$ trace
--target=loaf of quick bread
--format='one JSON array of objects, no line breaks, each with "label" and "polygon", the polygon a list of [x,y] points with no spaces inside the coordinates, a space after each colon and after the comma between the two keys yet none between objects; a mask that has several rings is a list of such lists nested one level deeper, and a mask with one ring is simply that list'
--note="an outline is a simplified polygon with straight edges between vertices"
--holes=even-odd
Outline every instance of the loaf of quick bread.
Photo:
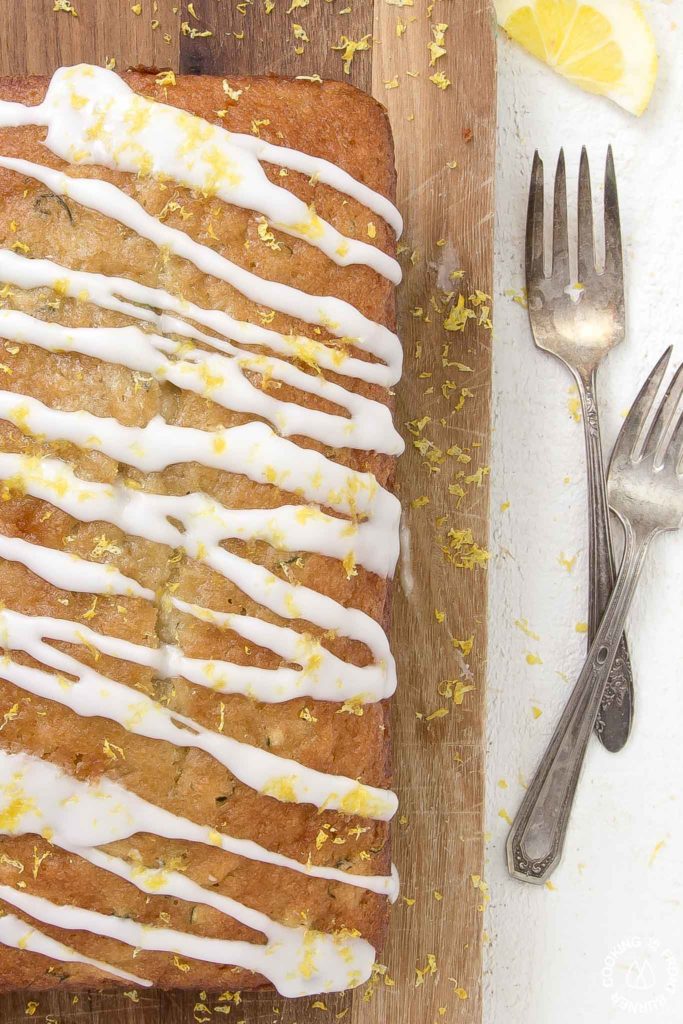
[{"label": "loaf of quick bread", "polygon": [[0,989],[125,985],[237,990],[271,985],[291,997],[354,987],[368,979],[397,888],[387,833],[397,802],[391,784],[387,699],[395,689],[395,668],[386,637],[389,585],[398,555],[399,504],[389,488],[402,442],[391,421],[391,389],[401,374],[401,348],[395,332],[396,239],[402,224],[394,205],[393,147],[385,112],[370,97],[346,85],[274,78],[203,78],[125,74],[83,64],[43,77],[0,81],[0,882]]}]

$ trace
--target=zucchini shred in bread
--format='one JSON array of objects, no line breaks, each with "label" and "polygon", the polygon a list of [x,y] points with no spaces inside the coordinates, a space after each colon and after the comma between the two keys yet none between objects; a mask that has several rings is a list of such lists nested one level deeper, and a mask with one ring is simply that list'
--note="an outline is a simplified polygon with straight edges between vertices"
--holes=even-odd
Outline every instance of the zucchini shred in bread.
[{"label": "zucchini shred in bread", "polygon": [[113,983],[234,990],[271,984],[291,996],[351,988],[368,979],[398,885],[390,862],[388,823],[397,806],[391,785],[387,700],[396,685],[386,636],[389,584],[398,553],[399,502],[389,491],[402,442],[391,421],[391,387],[400,375],[401,353],[394,322],[395,238],[402,224],[394,206],[393,146],[385,113],[371,98],[347,85],[267,78],[184,78],[165,89],[151,76],[80,65],[52,77],[0,81],[0,488],[0,988],[101,986]]}]

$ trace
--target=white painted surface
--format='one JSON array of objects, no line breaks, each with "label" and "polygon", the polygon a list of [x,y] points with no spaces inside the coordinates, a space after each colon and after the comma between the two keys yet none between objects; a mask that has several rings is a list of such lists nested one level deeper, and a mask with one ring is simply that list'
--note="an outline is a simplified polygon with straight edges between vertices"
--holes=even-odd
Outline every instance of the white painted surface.
[{"label": "white painted surface", "polygon": [[[582,426],[573,420],[568,409],[570,377],[559,363],[533,348],[525,311],[504,294],[523,285],[522,254],[528,180],[533,149],[539,147],[551,179],[558,148],[564,144],[573,180],[582,142],[588,145],[595,177],[600,176],[607,142],[615,148],[625,245],[629,329],[627,341],[611,354],[601,370],[600,387],[605,446],[608,452],[639,382],[666,345],[673,342],[676,362],[683,360],[683,121],[680,115],[683,86],[683,48],[676,22],[683,24],[683,0],[652,0],[647,4],[661,55],[660,77],[651,109],[638,121],[599,98],[585,95],[542,67],[506,39],[500,38],[494,437],[490,598],[488,845],[487,875],[493,896],[484,924],[490,937],[485,968],[485,1024],[621,1024],[644,1017],[660,1024],[682,1024],[683,1008],[683,534],[662,537],[653,548],[630,619],[629,632],[636,684],[636,719],[631,741],[622,754],[613,757],[592,741],[574,809],[564,859],[553,880],[556,892],[510,880],[503,855],[508,826],[498,812],[514,815],[522,795],[519,773],[530,778],[570,689],[558,671],[575,680],[585,651],[585,638],[574,625],[587,619],[587,540]],[[622,950],[612,967],[609,952],[633,939],[658,943],[659,949]],[[541,640],[528,639],[513,623],[525,618]],[[644,989],[634,988],[633,962],[644,969]],[[560,553],[577,559],[571,573],[559,563]],[[632,1002],[621,1009],[611,999],[616,992]],[[679,975],[674,996],[666,987],[677,967]],[[542,665],[527,665],[526,652],[540,655]],[[640,1005],[663,997],[656,1008]]]}]

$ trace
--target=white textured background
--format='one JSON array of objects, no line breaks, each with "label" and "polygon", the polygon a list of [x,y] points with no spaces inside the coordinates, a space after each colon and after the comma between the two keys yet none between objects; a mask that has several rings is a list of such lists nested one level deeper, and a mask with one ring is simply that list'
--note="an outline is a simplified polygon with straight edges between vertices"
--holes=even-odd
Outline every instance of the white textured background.
[{"label": "white textured background", "polygon": [[[604,363],[599,378],[605,447],[608,452],[639,382],[666,345],[673,343],[676,363],[683,354],[683,0],[651,0],[645,4],[656,34],[661,60],[658,85],[650,110],[638,121],[601,99],[584,95],[541,66],[506,39],[499,40],[499,98],[494,440],[490,590],[488,842],[487,876],[492,897],[484,925],[490,937],[485,970],[486,1024],[617,1024],[641,1018],[665,1024],[683,1023],[683,533],[662,537],[653,548],[630,618],[629,634],[636,684],[636,719],[631,741],[622,754],[613,757],[592,741],[573,814],[564,859],[553,880],[556,890],[539,889],[508,878],[503,845],[509,828],[499,811],[513,815],[523,794],[519,775],[529,777],[548,740],[570,686],[557,672],[574,681],[585,651],[585,639],[574,626],[587,619],[587,541],[582,427],[568,412],[570,379],[560,363],[534,349],[525,312],[504,293],[523,286],[523,236],[532,150],[538,146],[551,178],[558,149],[564,145],[573,182],[582,142],[589,148],[594,179],[601,175],[607,142],[615,149],[624,235],[628,310],[628,338]],[[659,951],[622,951],[604,985],[603,968],[611,950],[634,938],[659,944]],[[661,995],[665,1002],[647,1015],[610,1002],[615,991],[638,1004]],[[672,971],[672,955],[679,972],[676,995],[666,993],[667,970]],[[633,989],[632,961],[645,967],[644,990]],[[513,624],[525,618],[541,640],[529,639]],[[571,573],[558,562],[562,553],[577,560]],[[525,653],[539,654],[543,664],[528,665]]]}]

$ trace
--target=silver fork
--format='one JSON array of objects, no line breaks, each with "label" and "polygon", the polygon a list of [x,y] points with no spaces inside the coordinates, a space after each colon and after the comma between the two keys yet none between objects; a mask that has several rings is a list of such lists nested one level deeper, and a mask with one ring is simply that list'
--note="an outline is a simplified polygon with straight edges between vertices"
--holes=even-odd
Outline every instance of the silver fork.
[{"label": "silver fork", "polygon": [[514,877],[540,884],[546,881],[561,858],[568,820],[589,738],[619,645],[625,619],[652,539],[659,533],[683,528],[683,364],[679,367],[653,417],[655,401],[672,353],[669,348],[657,363],[637,397],[619,434],[610,464],[608,490],[610,505],[623,524],[625,536],[624,556],[611,597],[581,673],[544,756],[521,804],[507,840],[508,869]]},{"label": "silver fork", "polygon": [[[571,288],[564,152],[560,152],[555,179],[551,275],[546,278],[544,266],[544,210],[543,165],[537,152],[534,157],[529,198],[526,239],[526,272],[529,316],[535,345],[561,359],[574,375],[582,407],[587,460],[589,523],[589,644],[594,638],[613,587],[615,573],[596,396],[597,368],[610,349],[622,341],[625,333],[624,293],[619,209],[613,158],[610,146],[606,164],[604,202],[605,253],[604,270],[599,274],[596,268],[590,176],[586,149],[582,149],[578,187],[577,271],[580,288]],[[633,716],[633,682],[626,640],[623,636],[596,723],[596,732],[606,749],[617,752],[628,740]]]}]

